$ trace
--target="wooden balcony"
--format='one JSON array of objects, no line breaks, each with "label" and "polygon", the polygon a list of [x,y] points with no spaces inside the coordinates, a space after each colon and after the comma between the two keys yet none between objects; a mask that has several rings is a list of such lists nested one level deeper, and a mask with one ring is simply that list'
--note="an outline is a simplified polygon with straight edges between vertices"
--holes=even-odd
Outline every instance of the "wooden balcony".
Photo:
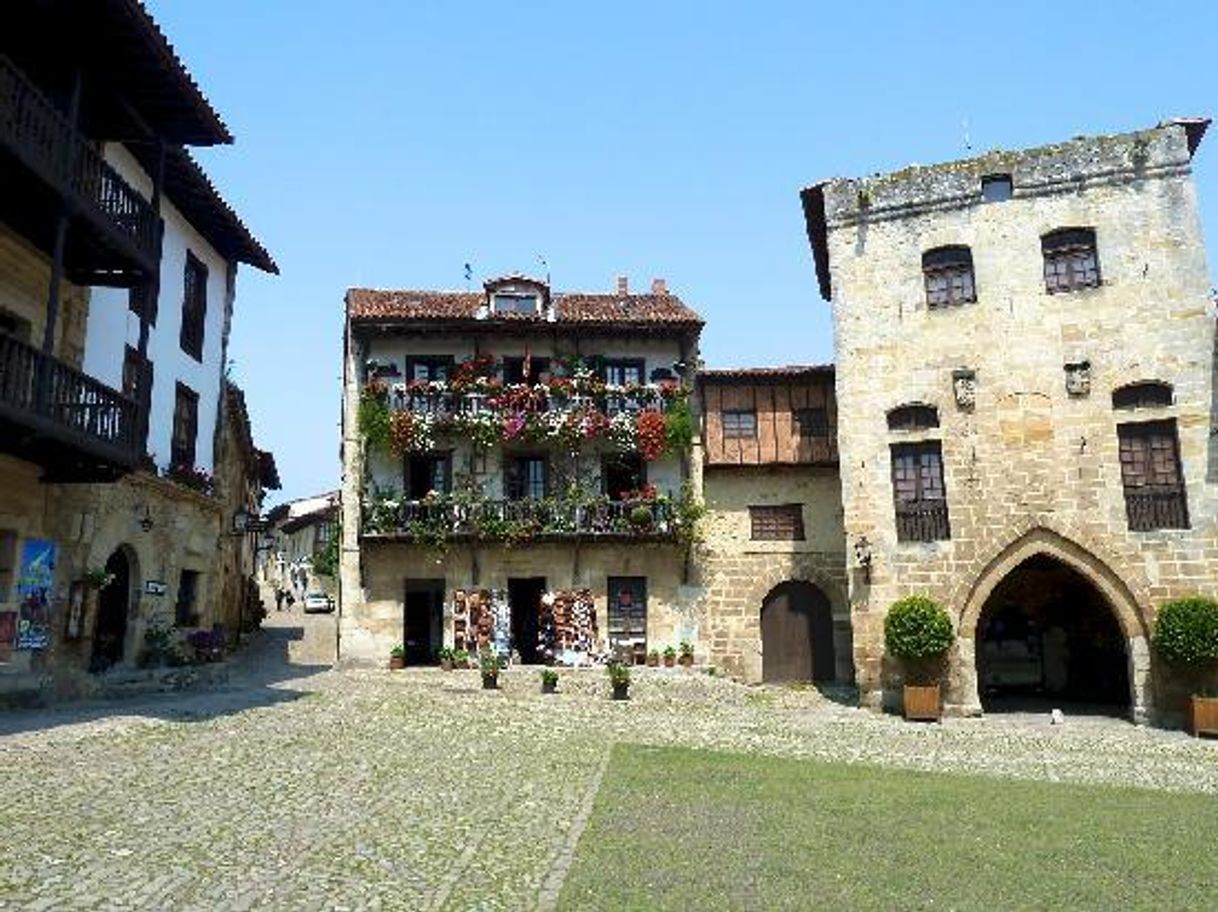
[{"label": "wooden balcony", "polygon": [[131,287],[158,267],[158,217],[151,205],[124,180],[21,71],[0,54],[0,181],[6,189],[0,196],[0,220],[10,225],[46,254],[53,253],[56,221],[64,210],[73,219],[64,256],[67,277],[78,284]]},{"label": "wooden balcony", "polygon": [[112,480],[135,468],[138,459],[136,403],[122,394],[7,334],[0,333],[0,451],[43,467],[45,482],[87,482]]},{"label": "wooden balcony", "polygon": [[603,498],[592,498],[579,502],[557,498],[506,500],[481,499],[464,501],[448,495],[419,501],[392,501],[364,504],[364,536],[409,540],[420,544],[453,539],[496,541],[517,544],[533,541],[586,539],[616,541],[675,541],[679,535],[673,504],[666,499],[650,501],[613,501]]}]

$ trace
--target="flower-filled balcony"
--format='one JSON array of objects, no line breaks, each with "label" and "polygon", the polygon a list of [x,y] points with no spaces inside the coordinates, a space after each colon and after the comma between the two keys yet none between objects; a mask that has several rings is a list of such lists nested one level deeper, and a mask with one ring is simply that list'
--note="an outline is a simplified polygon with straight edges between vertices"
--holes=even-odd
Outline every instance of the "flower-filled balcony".
[{"label": "flower-filled balcony", "polygon": [[619,451],[637,452],[650,462],[668,453],[686,453],[693,441],[693,417],[689,407],[689,389],[678,382],[619,385],[606,384],[589,370],[532,383],[504,383],[497,377],[463,370],[470,362],[458,366],[451,379],[389,384],[372,379],[361,392],[359,420],[360,431],[374,448],[392,451],[395,455],[432,450],[440,435],[458,435],[485,449],[510,442],[553,443],[575,452],[585,444],[602,439]]},{"label": "flower-filled balcony", "polygon": [[407,538],[418,544],[442,547],[450,540],[461,539],[519,544],[537,540],[587,539],[669,541],[686,541],[699,514],[687,490],[677,497],[660,494],[650,485],[612,501],[609,497],[572,494],[554,497],[514,499],[489,499],[473,493],[431,494],[420,500],[399,499],[393,495],[377,494],[363,503],[363,535],[372,537]]}]

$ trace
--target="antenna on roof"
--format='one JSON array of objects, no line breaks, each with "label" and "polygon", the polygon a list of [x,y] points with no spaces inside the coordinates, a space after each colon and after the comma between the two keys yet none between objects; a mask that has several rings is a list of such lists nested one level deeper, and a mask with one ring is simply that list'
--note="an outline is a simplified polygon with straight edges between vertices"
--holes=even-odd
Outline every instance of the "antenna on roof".
[{"label": "antenna on roof", "polygon": [[468,262],[464,262],[464,276],[466,284],[466,291],[470,291],[470,284],[472,277],[472,265]]},{"label": "antenna on roof", "polygon": [[549,265],[544,255],[539,254],[536,258],[545,271],[545,281],[548,288],[551,284],[550,277]]},{"label": "antenna on roof", "polygon": [[964,147],[966,151],[971,151],[972,146],[971,141],[968,118],[965,118],[962,123],[963,129],[963,135]]}]

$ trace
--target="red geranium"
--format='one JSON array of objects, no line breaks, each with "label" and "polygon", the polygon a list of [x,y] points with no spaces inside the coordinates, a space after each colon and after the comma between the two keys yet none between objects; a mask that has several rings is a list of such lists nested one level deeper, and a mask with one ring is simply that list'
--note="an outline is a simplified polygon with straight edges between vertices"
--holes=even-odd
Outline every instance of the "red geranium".
[{"label": "red geranium", "polygon": [[638,446],[640,454],[647,461],[654,461],[664,454],[666,443],[666,424],[663,416],[659,411],[652,409],[640,411],[637,421]]}]

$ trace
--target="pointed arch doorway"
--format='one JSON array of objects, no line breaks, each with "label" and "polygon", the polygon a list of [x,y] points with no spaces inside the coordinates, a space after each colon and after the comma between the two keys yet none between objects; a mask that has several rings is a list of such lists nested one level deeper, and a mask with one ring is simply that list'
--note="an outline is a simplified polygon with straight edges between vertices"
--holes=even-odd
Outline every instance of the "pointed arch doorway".
[{"label": "pointed arch doorway", "polygon": [[97,616],[93,638],[93,646],[89,667],[92,672],[102,672],[123,661],[125,655],[127,624],[136,572],[133,555],[126,546],[120,546],[110,556],[105,565],[106,572],[113,580],[99,592]]}]

